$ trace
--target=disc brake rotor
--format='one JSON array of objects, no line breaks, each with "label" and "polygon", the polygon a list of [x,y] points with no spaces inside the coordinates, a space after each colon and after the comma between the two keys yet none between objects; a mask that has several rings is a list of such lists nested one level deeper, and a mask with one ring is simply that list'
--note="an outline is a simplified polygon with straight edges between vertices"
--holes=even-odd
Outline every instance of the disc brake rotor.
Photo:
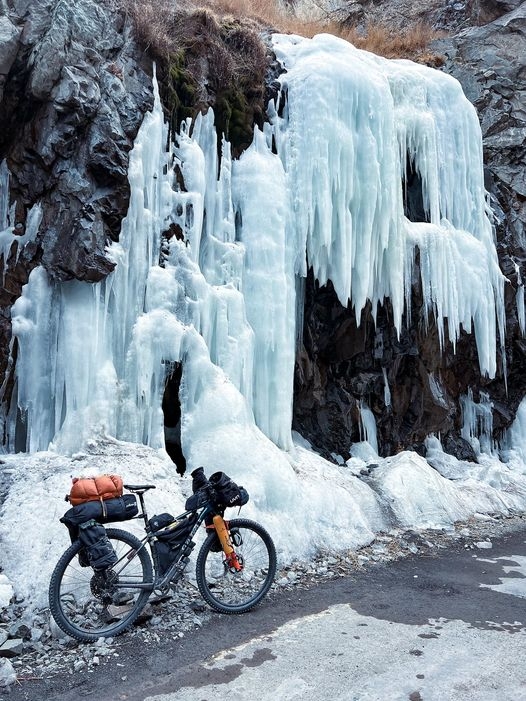
[{"label": "disc brake rotor", "polygon": [[106,570],[108,571],[95,572],[90,582],[91,593],[97,598],[101,600],[111,599],[116,590],[115,586],[118,580],[118,575],[112,570]]}]

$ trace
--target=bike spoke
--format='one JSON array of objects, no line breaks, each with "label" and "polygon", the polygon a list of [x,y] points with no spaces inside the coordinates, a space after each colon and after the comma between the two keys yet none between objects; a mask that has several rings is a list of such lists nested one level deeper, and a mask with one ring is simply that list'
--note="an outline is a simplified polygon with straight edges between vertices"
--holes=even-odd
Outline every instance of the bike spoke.
[{"label": "bike spoke", "polygon": [[137,548],[140,544],[135,537],[124,531],[108,529],[108,536],[119,559],[114,567],[101,572],[96,572],[90,567],[80,567],[77,554],[79,547],[76,543],[65,553],[52,576],[50,588],[50,604],[52,612],[60,627],[69,634],[81,640],[91,640],[116,634],[131,624],[145,604],[151,588],[138,588],[139,583],[153,586],[153,576],[150,559],[144,548],[138,553]]},{"label": "bike spoke", "polygon": [[217,610],[228,613],[240,613],[250,609],[265,595],[273,580],[276,564],[274,547],[270,538],[264,529],[253,522],[241,519],[230,522],[231,535],[236,555],[242,567],[239,571],[228,565],[224,552],[214,552],[211,546],[213,539],[205,543],[198,559],[198,584],[202,595],[209,604]]}]

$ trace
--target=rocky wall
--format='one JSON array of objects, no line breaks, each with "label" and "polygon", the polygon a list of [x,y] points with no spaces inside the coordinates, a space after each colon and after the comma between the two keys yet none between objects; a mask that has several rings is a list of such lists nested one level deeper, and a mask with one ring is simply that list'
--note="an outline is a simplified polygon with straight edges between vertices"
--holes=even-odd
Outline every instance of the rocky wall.
[{"label": "rocky wall", "polygon": [[6,159],[10,172],[10,203],[16,202],[15,220],[9,224],[23,234],[29,209],[37,202],[42,202],[43,217],[36,240],[25,245],[15,266],[16,242],[12,246],[6,260],[0,259],[4,272],[4,284],[0,292],[0,386],[4,378],[10,337],[10,307],[19,295],[33,267],[42,264],[51,277],[62,280],[77,279],[92,282],[100,280],[112,270],[113,264],[106,256],[105,248],[109,240],[118,238],[121,220],[127,209],[129,194],[127,177],[128,155],[145,111],[152,105],[151,64],[134,40],[131,25],[125,14],[109,2],[90,0],[0,0],[0,162]]}]

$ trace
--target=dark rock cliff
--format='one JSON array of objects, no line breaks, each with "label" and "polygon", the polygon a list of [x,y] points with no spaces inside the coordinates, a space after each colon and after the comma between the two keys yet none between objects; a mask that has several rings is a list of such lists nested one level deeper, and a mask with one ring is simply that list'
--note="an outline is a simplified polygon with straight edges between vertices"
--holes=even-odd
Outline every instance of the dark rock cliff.
[{"label": "dark rock cliff", "polygon": [[42,202],[43,218],[36,241],[26,243],[15,266],[17,243],[13,243],[6,260],[0,261],[5,271],[5,281],[0,293],[0,379],[4,375],[10,333],[10,308],[35,265],[42,264],[53,278],[98,281],[114,267],[106,256],[105,247],[109,239],[118,237],[120,222],[126,211],[129,197],[127,175],[128,155],[145,111],[152,105],[151,79],[141,67],[141,51],[135,42],[125,15],[110,5],[92,0],[78,0],[74,3],[58,0],[2,0],[0,27],[0,161],[6,159],[10,174],[10,203],[16,202],[15,220],[8,223],[23,233],[28,212],[36,202]]}]

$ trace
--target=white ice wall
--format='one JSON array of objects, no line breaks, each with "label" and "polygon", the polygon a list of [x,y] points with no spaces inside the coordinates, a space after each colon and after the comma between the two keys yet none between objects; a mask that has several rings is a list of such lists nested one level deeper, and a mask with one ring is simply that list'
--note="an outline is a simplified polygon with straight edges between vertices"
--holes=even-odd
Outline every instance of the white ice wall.
[{"label": "white ice wall", "polygon": [[[292,202],[297,272],[304,276],[307,260],[321,284],[330,278],[342,304],[353,304],[358,322],[367,299],[373,302],[373,309],[387,297],[392,301],[395,327],[400,330],[405,301],[410,312],[410,288],[416,248],[420,254],[425,309],[436,318],[442,345],[446,318],[450,340],[455,343],[462,328],[475,334],[481,372],[492,376],[496,373],[497,324],[502,345],[504,330],[503,276],[499,268],[491,224],[488,218],[483,180],[481,135],[476,112],[453,77],[408,61],[387,60],[360,50],[334,36],[320,35],[311,40],[280,34],[273,38],[276,55],[287,71],[279,79],[288,100],[282,117],[272,114],[278,137],[277,149],[285,165]],[[402,184],[408,157],[421,177],[423,199],[430,223],[410,223],[404,215]]]},{"label": "white ice wall", "polygon": [[[311,265],[321,285],[331,278],[342,304],[352,303],[358,319],[368,299],[375,306],[389,296],[393,306],[395,325],[400,328],[414,270],[414,251],[419,247],[425,307],[436,318],[443,341],[446,318],[449,337],[454,343],[462,327],[476,335],[481,372],[495,374],[498,328],[503,326],[503,286],[484,198],[480,129],[474,111],[455,80],[439,72],[404,61],[386,61],[324,34],[311,40],[279,35],[274,37],[275,53],[286,70],[279,79],[287,102],[282,114],[269,104],[270,122],[238,160],[232,160],[229,143],[222,141],[220,159],[212,112],[184,124],[175,144],[169,146],[157,90],[154,110],[146,116],[129,159],[130,203],[118,243],[108,247],[117,269],[103,282],[93,286],[82,283],[50,284],[43,269],[35,270],[13,310],[13,330],[20,343],[15,398],[26,419],[28,451],[46,448],[51,441],[57,449],[71,453],[96,431],[158,447],[163,445],[162,395],[167,369],[173,360],[184,363],[181,391],[183,448],[191,463],[215,455],[221,426],[238,425],[240,446],[258,428],[278,447],[291,449],[291,427],[297,282]],[[421,176],[430,223],[411,223],[404,217],[402,183],[408,155]],[[15,410],[8,419],[10,449],[15,445]],[[176,224],[181,234],[162,243],[161,233]],[[179,191],[172,167],[179,167],[186,185]]]}]

